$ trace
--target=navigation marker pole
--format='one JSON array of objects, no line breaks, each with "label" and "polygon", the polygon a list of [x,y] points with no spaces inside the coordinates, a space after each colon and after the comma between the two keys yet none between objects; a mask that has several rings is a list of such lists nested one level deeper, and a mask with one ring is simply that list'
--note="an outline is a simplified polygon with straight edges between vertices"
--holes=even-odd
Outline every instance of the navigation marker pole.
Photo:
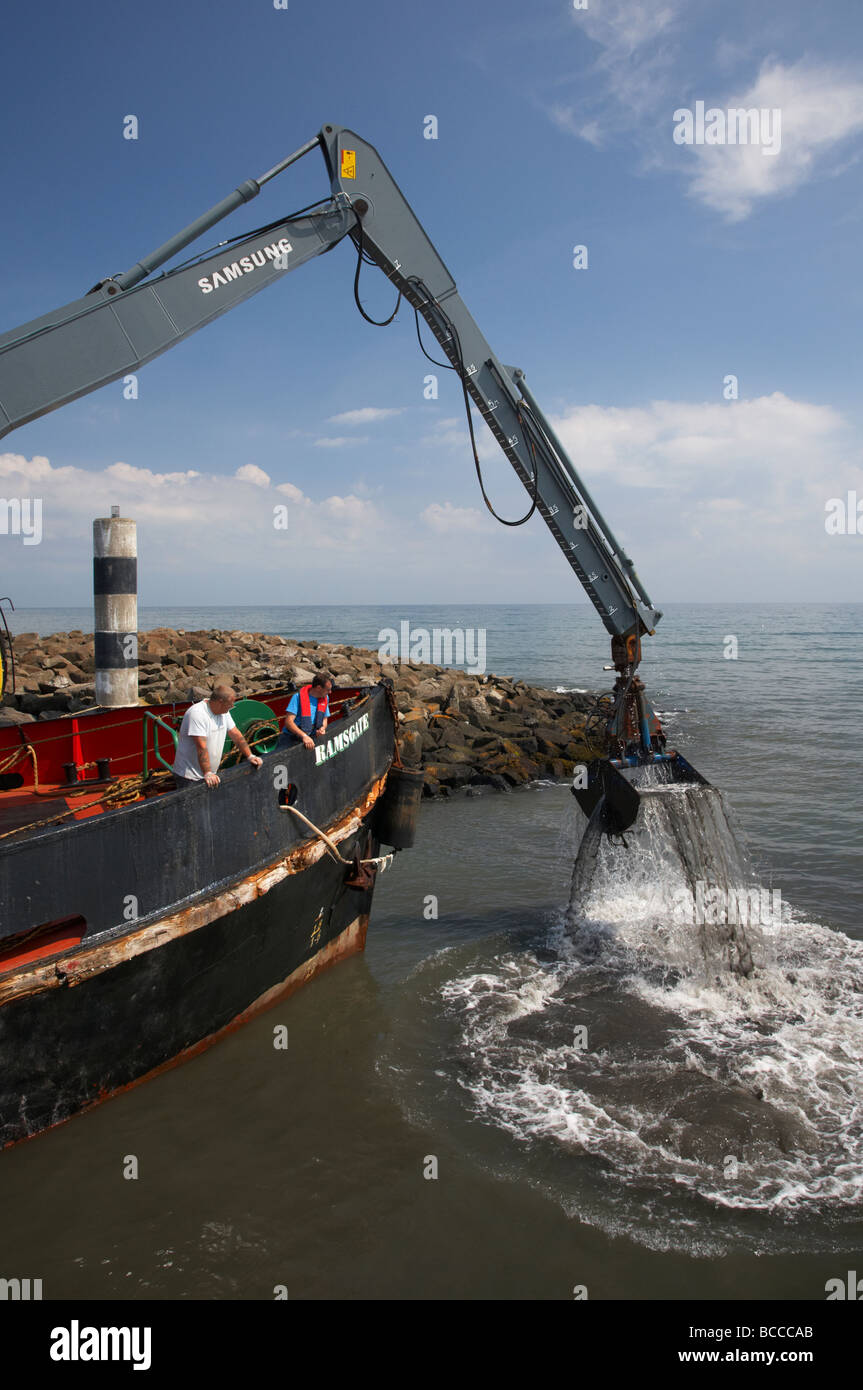
[{"label": "navigation marker pole", "polygon": [[98,705],[109,708],[138,706],[137,534],[135,521],[119,517],[119,506],[112,506],[112,517],[93,520],[95,698]]}]

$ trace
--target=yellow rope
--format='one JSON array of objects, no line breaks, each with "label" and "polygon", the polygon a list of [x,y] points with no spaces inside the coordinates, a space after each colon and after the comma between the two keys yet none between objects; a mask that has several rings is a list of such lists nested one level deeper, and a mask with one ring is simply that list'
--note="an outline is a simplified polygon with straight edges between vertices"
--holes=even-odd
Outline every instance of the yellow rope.
[{"label": "yellow rope", "polygon": [[[0,834],[0,840],[15,834],[58,823],[76,815],[81,810],[103,806],[108,809],[131,803],[139,799],[145,780],[141,774],[135,774],[117,780],[99,797],[85,806],[73,807],[62,813],[34,822],[29,822]],[[167,772],[158,772],[149,776],[146,780],[148,788],[171,775]],[[79,795],[85,791],[85,786],[79,783]],[[70,787],[67,794],[72,794],[74,788]]]},{"label": "yellow rope", "polygon": [[27,743],[15,749],[0,765],[0,774],[6,773],[23,756],[29,756],[33,762],[34,770],[34,788],[37,793],[39,789],[38,763],[35,749],[31,744]]}]

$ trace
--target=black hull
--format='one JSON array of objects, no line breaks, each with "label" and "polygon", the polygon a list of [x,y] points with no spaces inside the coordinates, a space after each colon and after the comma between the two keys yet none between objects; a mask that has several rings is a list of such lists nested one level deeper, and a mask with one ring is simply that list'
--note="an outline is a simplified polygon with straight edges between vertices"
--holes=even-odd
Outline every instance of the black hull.
[{"label": "black hull", "polygon": [[[151,945],[129,960],[121,958],[77,982],[73,972],[63,984],[10,1000],[0,1011],[0,1148],[53,1126],[171,1064],[188,1059],[255,1014],[271,1006],[332,962],[363,948],[372,894],[344,887],[345,870],[326,856],[238,908],[224,904],[226,914],[162,942],[158,928],[148,929]],[[87,964],[81,955],[69,967]]]},{"label": "black hull", "polygon": [[[301,810],[336,840],[343,858],[375,856],[379,847],[372,828],[374,808],[383,788],[392,752],[393,728],[382,690],[376,690],[361,711],[343,721],[347,731],[363,720],[363,732],[324,764],[302,747],[268,757],[257,772],[245,766],[228,771],[220,788],[173,792],[96,818],[34,834],[5,850],[3,926],[28,927],[20,914],[26,902],[31,924],[83,911],[88,929],[78,947],[0,974],[0,1148],[27,1138],[203,1049],[228,1030],[275,1003],[332,962],[363,948],[373,890],[346,886],[346,869],[327,854],[323,843],[290,813],[278,810],[278,766],[299,787]],[[121,918],[129,894],[141,898],[143,911],[131,922]],[[23,893],[21,863],[29,865],[31,894]],[[20,915],[9,919],[10,901]]]}]

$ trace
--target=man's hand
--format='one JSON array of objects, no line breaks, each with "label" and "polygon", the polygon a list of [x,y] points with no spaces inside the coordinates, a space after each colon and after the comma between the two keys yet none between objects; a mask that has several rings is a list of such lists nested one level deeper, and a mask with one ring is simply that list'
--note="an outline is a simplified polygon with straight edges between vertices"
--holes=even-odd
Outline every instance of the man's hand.
[{"label": "man's hand", "polygon": [[302,732],[301,736],[302,736],[303,743],[306,748],[313,749],[315,745],[313,739],[308,735]]},{"label": "man's hand", "polygon": [[204,780],[208,788],[214,788],[220,785],[220,779],[217,774],[209,770],[204,776]]},{"label": "man's hand", "polygon": [[249,752],[246,756],[248,761],[256,768],[262,766],[262,758]]}]

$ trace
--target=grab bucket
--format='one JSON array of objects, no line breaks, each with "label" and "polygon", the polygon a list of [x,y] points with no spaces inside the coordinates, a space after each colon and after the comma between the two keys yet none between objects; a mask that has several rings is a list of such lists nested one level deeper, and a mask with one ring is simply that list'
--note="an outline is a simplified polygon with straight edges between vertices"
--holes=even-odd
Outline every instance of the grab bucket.
[{"label": "grab bucket", "polygon": [[681,754],[672,751],[662,754],[655,754],[651,760],[642,761],[635,757],[614,760],[598,759],[588,765],[588,778],[586,787],[572,786],[572,792],[588,819],[598,817],[606,834],[620,835],[634,823],[638,814],[641,792],[647,788],[670,783],[710,784]]}]

